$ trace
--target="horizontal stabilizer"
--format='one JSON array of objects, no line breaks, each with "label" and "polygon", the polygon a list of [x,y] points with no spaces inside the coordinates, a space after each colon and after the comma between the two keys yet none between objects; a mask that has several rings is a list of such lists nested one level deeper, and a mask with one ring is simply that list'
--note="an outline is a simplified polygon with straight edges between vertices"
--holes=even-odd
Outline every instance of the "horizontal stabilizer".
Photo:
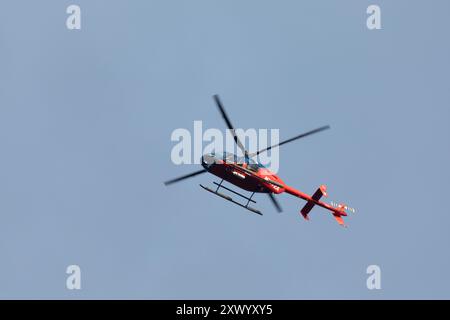
[{"label": "horizontal stabilizer", "polygon": [[326,190],[326,186],[325,185],[321,185],[316,191],[311,198],[314,200],[314,201],[308,201],[305,205],[300,211],[303,217],[307,220],[309,220],[308,213],[309,215],[309,213],[315,205],[317,203],[313,202],[316,201],[316,202],[320,200],[322,196],[327,196]]}]

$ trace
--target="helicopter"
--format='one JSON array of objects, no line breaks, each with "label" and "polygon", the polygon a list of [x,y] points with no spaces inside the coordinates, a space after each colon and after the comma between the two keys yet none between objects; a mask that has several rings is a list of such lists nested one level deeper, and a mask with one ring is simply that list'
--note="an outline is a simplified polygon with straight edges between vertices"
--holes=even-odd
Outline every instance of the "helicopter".
[{"label": "helicopter", "polygon": [[[216,186],[212,188],[200,184],[200,187],[209,192],[248,210],[259,215],[262,215],[261,211],[251,206],[250,203],[257,203],[252,197],[257,193],[266,193],[278,212],[282,212],[282,207],[276,199],[274,195],[286,193],[302,199],[306,201],[300,212],[304,219],[309,220],[309,213],[316,205],[329,210],[339,225],[346,227],[343,217],[348,215],[347,211],[355,213],[355,209],[350,207],[345,204],[332,202],[329,204],[320,200],[323,196],[327,197],[327,187],[323,184],[316,190],[312,196],[307,194],[288,185],[280,178],[263,165],[254,160],[253,158],[266,151],[325,130],[330,129],[329,124],[298,135],[250,154],[239,139],[233,126],[217,93],[213,98],[225,122],[227,127],[230,131],[237,146],[242,152],[244,156],[240,157],[235,154],[227,152],[213,152],[202,155],[201,160],[202,169],[164,182],[166,186],[191,178],[204,173],[210,173],[221,179],[220,182],[212,182]],[[225,181],[245,191],[251,192],[251,196],[247,196],[228,187],[222,184]],[[240,202],[221,191],[223,189],[245,200]]]}]

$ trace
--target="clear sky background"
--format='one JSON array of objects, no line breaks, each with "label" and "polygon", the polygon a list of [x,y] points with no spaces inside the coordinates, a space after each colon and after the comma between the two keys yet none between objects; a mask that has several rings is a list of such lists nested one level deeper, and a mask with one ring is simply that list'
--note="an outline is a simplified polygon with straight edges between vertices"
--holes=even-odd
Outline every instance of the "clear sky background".
[{"label": "clear sky background", "polygon": [[[223,1],[212,0],[172,1],[8,1],[1,2],[0,13],[0,298],[222,298],[251,299],[352,298],[372,299],[413,298],[450,298],[450,213],[448,201],[449,187],[450,86],[449,1],[377,1],[344,0]],[[359,212],[346,219],[349,229],[341,228],[324,209],[315,208],[308,223],[298,214],[305,201],[286,195],[277,196],[285,211],[278,215],[265,195],[255,197],[264,216],[257,216],[201,190],[198,183],[211,184],[215,177],[206,174],[170,187],[163,186],[164,180],[199,169],[196,165],[175,166],[170,159],[172,130],[180,127],[192,130],[193,120],[203,120],[204,127],[225,128],[211,97],[218,92],[237,128],[279,128],[281,139],[330,123],[332,129],[281,148],[280,176],[286,183],[312,193],[321,183],[327,184],[330,198],[355,206]],[[74,2],[82,7],[82,30],[66,30],[66,7]],[[369,31],[366,26],[366,9],[371,3],[382,6],[382,30]],[[66,290],[66,266],[73,264],[81,266],[82,290]],[[373,264],[380,265],[382,290],[366,289],[366,267]]]}]

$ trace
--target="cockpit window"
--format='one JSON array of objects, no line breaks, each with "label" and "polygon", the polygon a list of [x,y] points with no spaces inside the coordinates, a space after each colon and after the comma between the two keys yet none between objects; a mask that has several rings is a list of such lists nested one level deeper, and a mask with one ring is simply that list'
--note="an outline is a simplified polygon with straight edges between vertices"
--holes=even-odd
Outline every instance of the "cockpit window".
[{"label": "cockpit window", "polygon": [[[247,159],[247,168],[248,168],[253,171],[257,172],[260,168],[266,168],[261,164],[252,159]],[[246,161],[245,157],[239,157],[238,160],[238,164],[244,164]]]},{"label": "cockpit window", "polygon": [[237,156],[234,154],[226,152],[223,152],[223,160],[227,162],[231,162],[236,163],[237,161]]},{"label": "cockpit window", "polygon": [[266,168],[261,164],[252,159],[247,159],[247,161],[246,161],[245,157],[239,157],[235,154],[227,152],[220,153],[216,153],[212,152],[210,155],[220,159],[221,157],[223,161],[231,163],[236,163],[236,164],[241,166],[247,162],[247,167],[249,169],[256,172],[261,168]]}]

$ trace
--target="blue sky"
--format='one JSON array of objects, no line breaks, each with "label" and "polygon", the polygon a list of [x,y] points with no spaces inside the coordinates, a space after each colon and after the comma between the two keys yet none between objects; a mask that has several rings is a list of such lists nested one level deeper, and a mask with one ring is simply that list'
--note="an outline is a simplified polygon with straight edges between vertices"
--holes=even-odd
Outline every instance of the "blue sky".
[{"label": "blue sky", "polygon": [[[450,154],[448,146],[450,52],[447,17],[449,1],[277,1],[75,1],[4,1],[0,13],[0,171],[0,298],[249,298],[260,299],[359,298],[363,299],[422,298],[449,298],[450,260],[448,252],[450,215],[447,202]],[[308,223],[298,213],[305,202],[285,194],[278,197],[285,211],[278,215],[265,195],[256,199],[264,217],[251,214],[203,191],[197,184],[213,184],[214,176],[204,175],[168,188],[161,182],[200,168],[194,165],[176,166],[170,161],[171,133],[175,128],[192,128],[194,120],[202,120],[205,127],[226,129],[210,96],[219,93],[236,128],[279,128],[281,139],[330,123],[331,130],[281,148],[279,176],[287,183],[309,193],[326,183],[331,200],[345,201],[359,210],[347,219],[348,229],[340,228],[330,215],[316,207]],[[82,9],[82,30],[68,31],[65,25],[67,5],[77,3]],[[382,30],[370,31],[366,28],[366,6],[375,3],[382,8]],[[82,290],[66,290],[66,266],[77,263],[82,269]],[[373,264],[381,266],[382,290],[366,289],[366,267]]]}]

